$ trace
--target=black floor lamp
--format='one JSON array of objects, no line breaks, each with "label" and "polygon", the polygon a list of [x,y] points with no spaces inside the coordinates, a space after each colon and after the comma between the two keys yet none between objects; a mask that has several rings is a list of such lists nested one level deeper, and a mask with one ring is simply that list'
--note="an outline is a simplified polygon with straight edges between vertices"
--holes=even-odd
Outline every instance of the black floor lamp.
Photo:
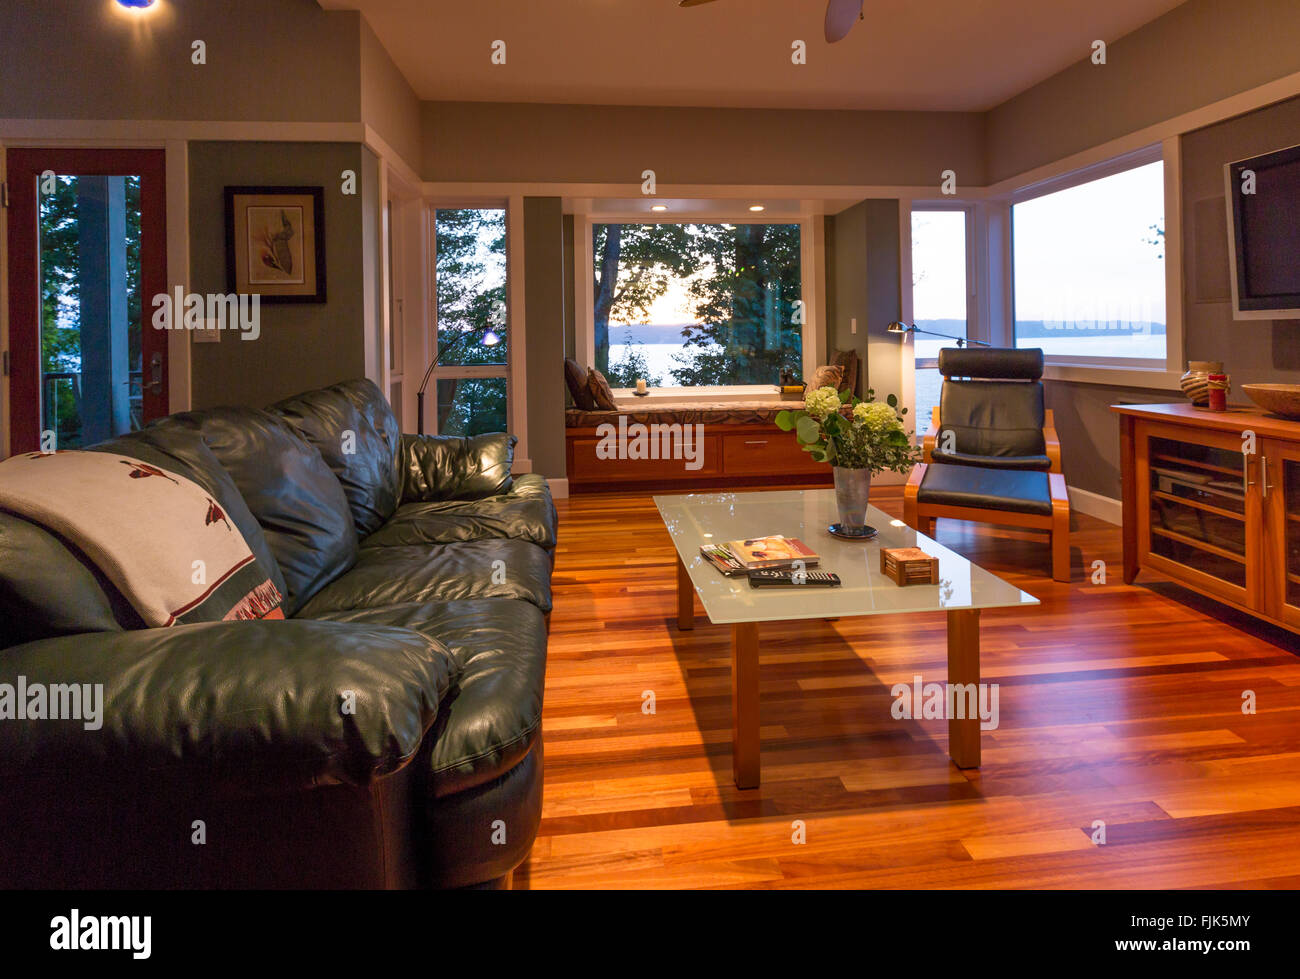
[{"label": "black floor lamp", "polygon": [[893,334],[904,335],[914,333],[918,333],[954,340],[959,348],[971,344],[980,346],[991,347],[991,343],[985,341],[952,336],[921,329],[914,325],[908,325],[897,321],[888,325],[887,332]]},{"label": "black floor lamp", "polygon": [[[426,389],[433,371],[437,367],[441,357],[445,350],[450,349],[450,344],[446,347],[440,346],[432,361],[427,369],[417,394],[417,434],[424,435],[424,401]],[[501,337],[490,328],[479,330],[470,331],[470,336],[477,335],[482,345],[489,347],[497,346],[501,341]]]}]

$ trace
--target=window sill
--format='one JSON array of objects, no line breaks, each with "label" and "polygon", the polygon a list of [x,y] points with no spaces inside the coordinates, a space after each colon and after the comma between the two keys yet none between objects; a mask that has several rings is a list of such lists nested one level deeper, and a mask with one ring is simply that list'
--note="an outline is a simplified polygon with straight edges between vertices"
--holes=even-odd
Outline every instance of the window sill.
[{"label": "window sill", "polygon": [[1180,390],[1181,373],[1164,367],[1107,366],[1095,364],[1075,364],[1064,362],[1053,363],[1049,361],[1044,369],[1044,380],[1091,384],[1116,387],[1156,390]]}]

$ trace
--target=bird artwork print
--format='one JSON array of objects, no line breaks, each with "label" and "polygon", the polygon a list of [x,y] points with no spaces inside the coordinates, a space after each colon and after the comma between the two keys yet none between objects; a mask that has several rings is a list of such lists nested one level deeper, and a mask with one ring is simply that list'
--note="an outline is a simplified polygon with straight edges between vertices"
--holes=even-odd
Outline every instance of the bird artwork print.
[{"label": "bird artwork print", "polygon": [[293,258],[289,243],[290,239],[294,236],[295,231],[286,211],[281,208],[281,229],[274,232],[269,228],[264,230],[263,237],[266,248],[262,253],[261,258],[264,266],[291,276],[294,266]]}]

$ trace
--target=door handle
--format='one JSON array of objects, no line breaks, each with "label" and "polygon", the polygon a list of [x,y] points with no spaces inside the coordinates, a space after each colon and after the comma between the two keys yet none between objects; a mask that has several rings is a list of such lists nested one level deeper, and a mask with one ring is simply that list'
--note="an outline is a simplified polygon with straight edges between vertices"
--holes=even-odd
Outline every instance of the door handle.
[{"label": "door handle", "polygon": [[159,352],[154,352],[150,359],[150,366],[151,380],[143,386],[148,389],[150,393],[157,395],[161,393],[162,387],[162,354]]},{"label": "door handle", "polygon": [[1261,456],[1261,478],[1262,498],[1266,499],[1271,488],[1269,479],[1268,464],[1268,456]]},{"label": "door handle", "polygon": [[1249,480],[1249,464],[1251,456],[1250,452],[1243,452],[1243,470],[1242,483],[1243,495],[1248,495],[1250,487],[1255,484]]},{"label": "door handle", "polygon": [[768,444],[768,440],[747,440],[743,443],[746,445],[764,445]]}]

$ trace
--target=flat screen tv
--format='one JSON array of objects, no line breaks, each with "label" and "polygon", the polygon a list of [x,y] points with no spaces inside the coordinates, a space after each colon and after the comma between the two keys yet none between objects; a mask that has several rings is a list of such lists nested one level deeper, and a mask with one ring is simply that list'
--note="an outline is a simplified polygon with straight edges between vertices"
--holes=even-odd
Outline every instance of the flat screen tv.
[{"label": "flat screen tv", "polygon": [[1300,145],[1245,160],[1230,163],[1225,166],[1226,195],[1230,205],[1231,226],[1229,241],[1232,260],[1234,319],[1271,319],[1300,318]]}]

